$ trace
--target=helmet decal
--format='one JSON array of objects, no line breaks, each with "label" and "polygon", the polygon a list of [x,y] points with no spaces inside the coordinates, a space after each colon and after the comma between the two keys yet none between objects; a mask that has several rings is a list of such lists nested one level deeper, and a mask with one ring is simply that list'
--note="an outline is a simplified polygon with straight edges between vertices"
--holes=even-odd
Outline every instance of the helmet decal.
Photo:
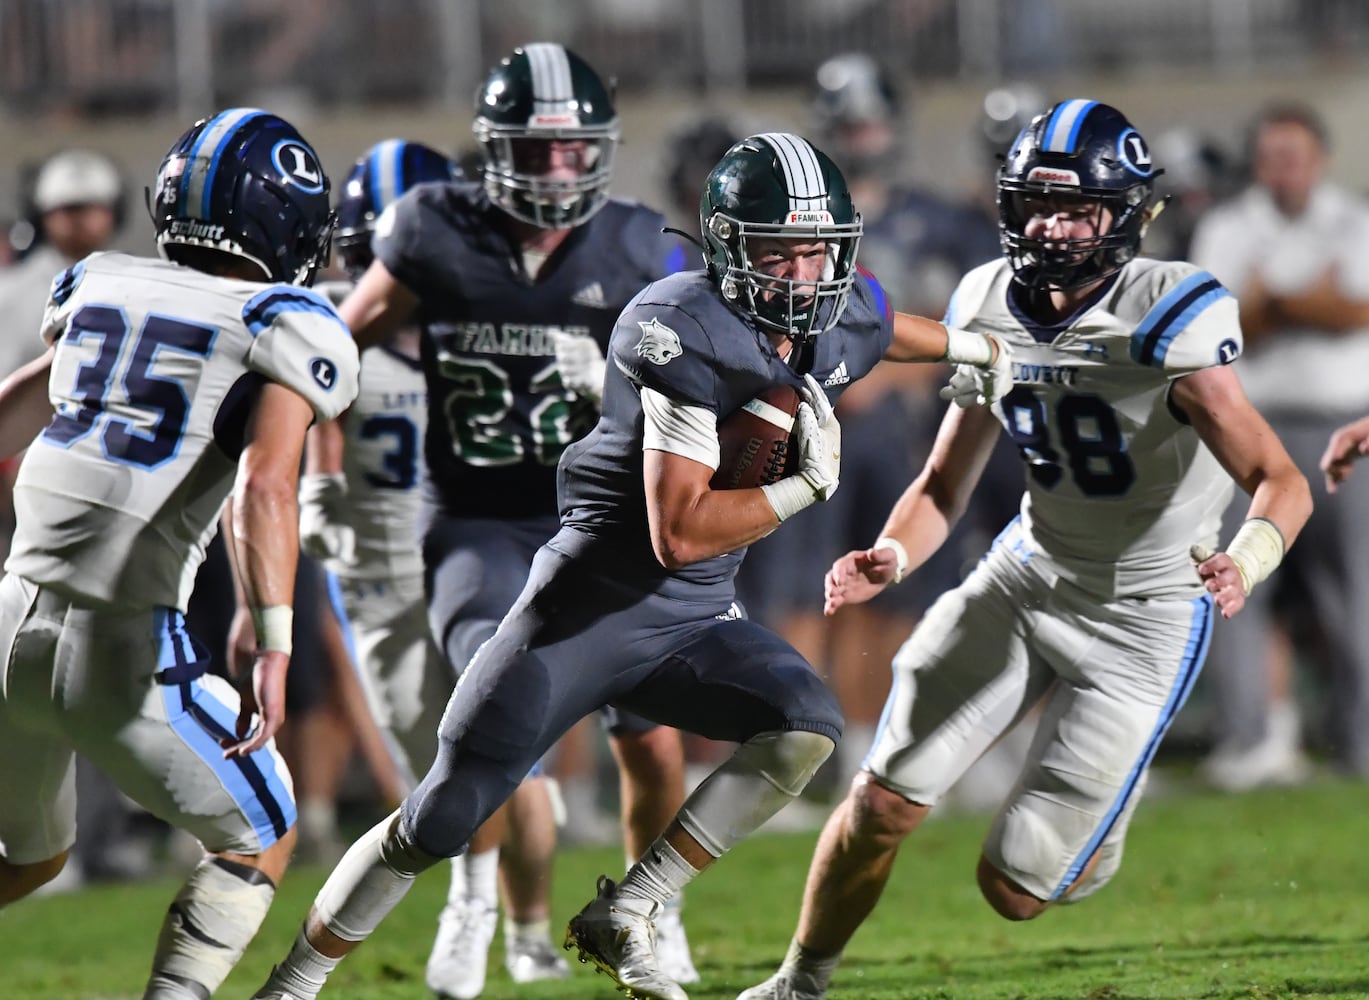
[{"label": "helmet decal", "polygon": [[579,124],[579,113],[573,109],[574,95],[569,60],[563,46],[550,43],[534,43],[525,47],[531,74],[533,106],[533,116],[529,124],[556,127]]},{"label": "helmet decal", "polygon": [[272,160],[280,171],[282,179],[299,187],[308,193],[315,194],[323,193],[325,186],[324,173],[312,151],[300,141],[286,139],[276,144],[272,151]]},{"label": "helmet decal", "polygon": [[[827,189],[815,150],[810,144],[794,135],[783,133],[764,133],[757,137],[772,147],[784,174],[785,188],[789,196],[789,207],[792,212],[826,211]],[[829,213],[825,221],[831,221]]]},{"label": "helmet decal", "polygon": [[1059,104],[1054,108],[1045,126],[1041,146],[1042,152],[1058,152],[1072,154],[1076,152],[1081,127],[1089,111],[1097,106],[1098,102],[1085,100],[1070,100]]},{"label": "helmet decal", "polygon": [[1152,171],[1152,158],[1148,147],[1142,136],[1133,128],[1128,128],[1119,136],[1117,154],[1120,162],[1129,170],[1139,176],[1149,178]]}]

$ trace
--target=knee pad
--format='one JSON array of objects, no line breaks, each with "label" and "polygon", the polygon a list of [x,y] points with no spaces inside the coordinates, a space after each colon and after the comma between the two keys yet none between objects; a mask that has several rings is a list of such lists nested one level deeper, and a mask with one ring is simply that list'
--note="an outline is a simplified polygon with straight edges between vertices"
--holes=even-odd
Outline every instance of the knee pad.
[{"label": "knee pad", "polygon": [[804,731],[779,731],[759,734],[744,743],[688,797],[679,814],[680,823],[711,856],[718,857],[758,828],[801,792],[835,747],[834,741],[826,735]]}]

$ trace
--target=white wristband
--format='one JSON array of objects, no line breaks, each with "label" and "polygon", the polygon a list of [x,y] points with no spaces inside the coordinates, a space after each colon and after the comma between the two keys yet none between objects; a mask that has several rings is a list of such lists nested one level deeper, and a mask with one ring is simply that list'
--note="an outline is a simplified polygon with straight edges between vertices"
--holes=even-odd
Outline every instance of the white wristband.
[{"label": "white wristband", "polygon": [[1267,578],[1280,563],[1285,551],[1284,539],[1278,528],[1269,520],[1257,517],[1246,520],[1226,548],[1226,552],[1235,564],[1241,576],[1247,596],[1255,585]]},{"label": "white wristband", "polygon": [[947,347],[943,360],[955,364],[968,364],[979,367],[989,364],[993,356],[994,347],[992,341],[985,335],[946,326],[947,336]]},{"label": "white wristband", "polygon": [[276,605],[265,607],[253,607],[250,612],[257,638],[258,649],[265,651],[278,651],[289,655],[292,651],[293,613],[292,607],[288,605]]},{"label": "white wristband", "polygon": [[893,583],[898,584],[903,580],[907,573],[909,565],[909,557],[906,549],[900,541],[890,536],[882,536],[877,539],[872,548],[876,549],[885,548],[891,549],[896,554],[896,570]]},{"label": "white wristband", "polygon": [[780,523],[817,501],[818,496],[811,483],[804,476],[795,474],[781,479],[774,483],[760,486]]}]

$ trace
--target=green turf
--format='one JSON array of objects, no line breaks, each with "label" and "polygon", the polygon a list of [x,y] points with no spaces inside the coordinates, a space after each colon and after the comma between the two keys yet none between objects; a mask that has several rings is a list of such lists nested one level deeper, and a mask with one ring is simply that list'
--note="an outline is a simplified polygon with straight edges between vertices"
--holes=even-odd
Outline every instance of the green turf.
[{"label": "green turf", "polygon": [[[1063,907],[1030,924],[1012,925],[996,917],[979,898],[973,882],[974,862],[987,821],[979,817],[934,820],[907,842],[885,899],[851,945],[830,996],[835,1000],[1039,998],[1182,998],[1369,997],[1369,810],[1362,785],[1328,782],[1302,789],[1232,798],[1180,793],[1149,800],[1136,818],[1123,871],[1107,890],[1077,906]],[[0,997],[87,1000],[138,997],[161,912],[175,887],[164,882],[25,901],[0,914]],[[787,945],[814,836],[762,837],[739,848],[689,890],[686,920],[704,980],[689,991],[695,999],[722,1000],[768,975]],[[427,876],[369,942],[336,973],[324,998],[372,1000],[427,997],[421,974],[444,885],[436,873]],[[218,997],[245,1000],[288,946],[324,871],[302,868],[292,872],[262,933]],[[590,896],[595,875],[615,868],[615,851],[566,851],[558,861],[555,912],[557,927]],[[605,978],[580,965],[569,982],[517,988],[495,963],[485,997],[582,998],[614,996]]]}]

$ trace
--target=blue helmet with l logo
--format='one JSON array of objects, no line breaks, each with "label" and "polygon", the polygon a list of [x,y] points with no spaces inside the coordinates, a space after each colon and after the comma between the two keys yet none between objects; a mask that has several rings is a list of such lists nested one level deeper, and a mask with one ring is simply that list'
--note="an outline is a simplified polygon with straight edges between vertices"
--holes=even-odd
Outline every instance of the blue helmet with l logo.
[{"label": "blue helmet with l logo", "polygon": [[[1001,244],[1019,282],[1033,288],[1071,288],[1085,285],[1111,275],[1136,256],[1149,219],[1155,179],[1163,172],[1154,166],[1147,142],[1118,109],[1092,100],[1076,99],[1060,102],[1036,118],[1019,133],[998,173],[997,190]],[[1112,223],[1088,239],[1045,239],[1026,236],[1027,225],[1041,199],[1062,195],[1096,203],[1110,214]]]},{"label": "blue helmet with l logo", "polygon": [[313,148],[292,125],[275,115],[256,108],[232,108],[196,123],[173,144],[160,165],[150,201],[157,245],[162,255],[175,260],[177,246],[200,247],[248,260],[261,269],[265,280],[308,285],[328,256],[333,223],[329,199],[329,181]]}]

